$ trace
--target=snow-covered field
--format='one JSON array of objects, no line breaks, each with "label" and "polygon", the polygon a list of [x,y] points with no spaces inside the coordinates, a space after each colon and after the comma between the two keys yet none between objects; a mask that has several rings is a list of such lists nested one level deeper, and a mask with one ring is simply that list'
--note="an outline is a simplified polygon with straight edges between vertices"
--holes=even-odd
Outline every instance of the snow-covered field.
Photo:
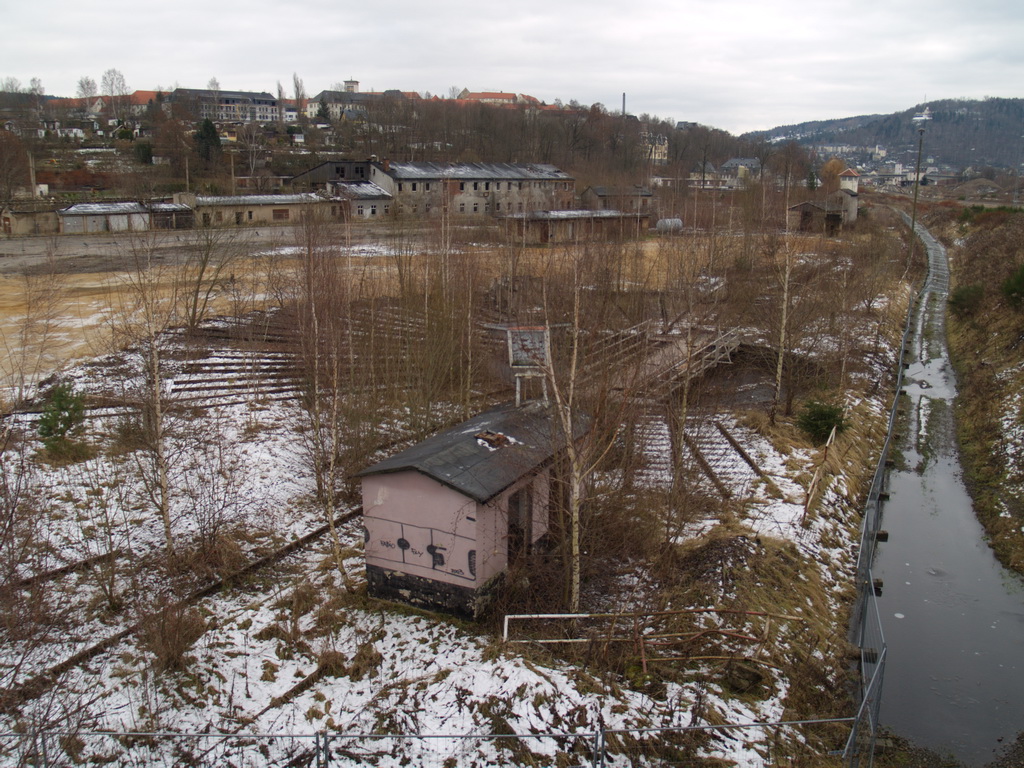
[{"label": "snow-covered field", "polygon": [[[58,673],[54,682],[3,708],[0,733],[65,732],[47,741],[50,755],[118,765],[311,765],[316,733],[331,733],[331,765],[589,765],[596,731],[631,731],[607,737],[608,765],[661,764],[644,758],[644,743],[673,744],[676,756],[717,757],[741,767],[766,765],[770,740],[762,729],[718,731],[695,743],[642,729],[771,722],[786,719],[790,682],[779,668],[765,667],[767,696],[740,696],[698,675],[681,675],[656,686],[596,672],[523,645],[505,644],[473,625],[367,600],[362,592],[361,529],[356,519],[340,528],[348,579],[341,579],[327,535],[243,582],[197,601],[184,615],[156,611],[221,574],[323,525],[301,433],[304,415],[295,399],[272,399],[254,387],[225,399],[231,404],[193,401],[169,416],[170,522],[177,548],[193,557],[170,576],[161,564],[166,543],[163,521],[155,511],[151,455],[134,441],[129,411],[114,405],[90,416],[84,437],[95,453],[84,461],[58,466],[41,460],[29,418],[20,420],[25,432],[2,456],[5,478],[22,482],[25,501],[38,516],[30,554],[13,562],[10,583],[91,557],[117,553],[112,560],[19,590],[21,619],[7,622],[0,658],[0,679],[10,692],[73,654],[142,621],[142,626],[94,657]],[[760,478],[716,429],[703,429],[699,443],[720,478],[733,489],[741,516],[732,522],[750,538],[790,541],[834,593],[825,609],[842,622],[841,582],[852,574],[858,510],[843,474],[831,479],[817,508],[805,515],[806,484],[820,458],[813,449],[780,449],[727,413],[718,418],[766,475]],[[128,354],[74,367],[61,377],[81,392],[126,400],[137,383],[140,359]],[[651,416],[642,429],[645,464],[638,481],[653,491],[669,485],[668,436],[664,421]],[[188,630],[186,618],[201,627],[177,668],[159,669],[159,648]],[[95,736],[96,731],[180,734],[233,734],[233,739]],[[707,536],[722,521],[714,517],[691,521],[679,541]],[[169,401],[189,387],[190,375],[184,365],[165,390]],[[31,740],[0,736],[9,757],[33,748]],[[851,402],[864,419],[882,418],[882,403]],[[629,609],[632,598],[603,595],[601,609]],[[375,738],[346,738],[351,734],[378,734]],[[522,740],[493,738],[516,733]]]}]

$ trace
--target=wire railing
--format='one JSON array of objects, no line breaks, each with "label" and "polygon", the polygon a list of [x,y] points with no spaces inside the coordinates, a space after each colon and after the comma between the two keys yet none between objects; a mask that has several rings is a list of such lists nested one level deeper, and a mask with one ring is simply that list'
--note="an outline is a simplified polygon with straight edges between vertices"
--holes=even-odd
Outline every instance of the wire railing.
[{"label": "wire railing", "polygon": [[530,768],[626,768],[703,765],[708,757],[744,754],[745,764],[767,766],[813,764],[822,768],[843,768],[844,741],[854,718],[646,728],[522,734],[428,734],[338,733],[327,731],[308,733],[186,733],[164,732],[50,731],[21,734],[0,734],[0,761],[2,765],[65,768],[86,763],[125,767],[264,768],[268,766],[319,768],[367,766],[390,768],[415,765],[420,768],[491,768],[496,765],[523,766]]},{"label": "wire railing", "polygon": [[[921,319],[929,294],[942,294],[948,290],[949,271],[947,261],[929,233],[919,225],[911,236],[921,237],[928,254],[928,272],[922,286],[909,307],[900,347],[893,402],[890,410],[886,437],[866,500],[856,572],[858,598],[851,623],[850,639],[859,647],[859,708],[846,750],[847,765],[853,768],[865,765],[871,768],[878,734],[881,697],[887,651],[877,598],[883,585],[873,577],[872,568],[878,542],[886,537],[881,527],[884,504],[887,498],[886,485],[897,423],[900,417],[905,368],[912,354],[911,346],[917,324]],[[910,217],[902,213],[907,226],[911,225]]]}]

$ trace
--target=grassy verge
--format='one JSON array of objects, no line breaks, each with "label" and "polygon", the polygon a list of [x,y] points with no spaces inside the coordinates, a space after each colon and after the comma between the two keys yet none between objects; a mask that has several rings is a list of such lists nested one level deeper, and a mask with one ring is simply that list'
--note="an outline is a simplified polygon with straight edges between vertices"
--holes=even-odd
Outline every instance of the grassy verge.
[{"label": "grassy verge", "polygon": [[954,288],[975,279],[984,290],[976,304],[948,315],[947,334],[951,360],[957,373],[959,394],[955,408],[958,442],[965,483],[973,500],[975,512],[986,531],[994,553],[1006,567],[1024,574],[1024,504],[1020,503],[1024,485],[1024,455],[1017,451],[1024,428],[1021,420],[1019,398],[1024,385],[1024,346],[1020,345],[1024,316],[1006,302],[999,285],[1015,269],[1020,257],[1019,234],[1022,222],[999,221],[994,227],[963,233],[950,253]]}]

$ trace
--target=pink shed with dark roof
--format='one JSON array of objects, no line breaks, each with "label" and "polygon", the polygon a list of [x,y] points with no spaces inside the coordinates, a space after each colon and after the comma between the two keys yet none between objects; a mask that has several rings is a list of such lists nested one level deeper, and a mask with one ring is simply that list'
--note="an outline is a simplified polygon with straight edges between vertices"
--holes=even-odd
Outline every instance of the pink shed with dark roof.
[{"label": "pink shed with dark roof", "polygon": [[527,555],[533,546],[548,533],[552,457],[565,440],[553,430],[549,407],[537,402],[518,407],[511,404],[489,410],[360,472],[362,487],[367,577],[370,595],[465,614],[477,615],[493,585],[512,560]]}]

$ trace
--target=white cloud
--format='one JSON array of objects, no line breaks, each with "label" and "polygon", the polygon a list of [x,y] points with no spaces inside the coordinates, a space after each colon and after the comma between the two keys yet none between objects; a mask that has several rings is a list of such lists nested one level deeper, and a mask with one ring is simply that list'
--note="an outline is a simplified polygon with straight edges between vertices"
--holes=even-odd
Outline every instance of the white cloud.
[{"label": "white cloud", "polygon": [[41,78],[49,93],[72,96],[78,78],[87,74],[98,80],[106,68],[119,67],[132,88],[202,87],[215,75],[224,88],[273,91],[280,80],[290,93],[292,72],[300,74],[310,94],[352,76],[365,88],[413,90],[445,94],[452,85],[529,93],[545,100],[599,101],[615,110],[626,91],[628,110],[706,123],[738,132],[804,120],[905,109],[928,98],[1018,96],[1024,77],[1024,6],[1002,0],[866,0],[855,5],[810,6],[772,0],[660,0],[637,5],[614,0],[526,0],[513,4],[484,4],[450,0],[428,3],[399,0],[381,5],[338,3],[332,0],[297,0],[291,4],[252,0],[242,7],[185,0],[169,6],[136,6],[121,12],[59,0],[13,6],[5,12],[6,39],[0,54],[0,77]]}]

